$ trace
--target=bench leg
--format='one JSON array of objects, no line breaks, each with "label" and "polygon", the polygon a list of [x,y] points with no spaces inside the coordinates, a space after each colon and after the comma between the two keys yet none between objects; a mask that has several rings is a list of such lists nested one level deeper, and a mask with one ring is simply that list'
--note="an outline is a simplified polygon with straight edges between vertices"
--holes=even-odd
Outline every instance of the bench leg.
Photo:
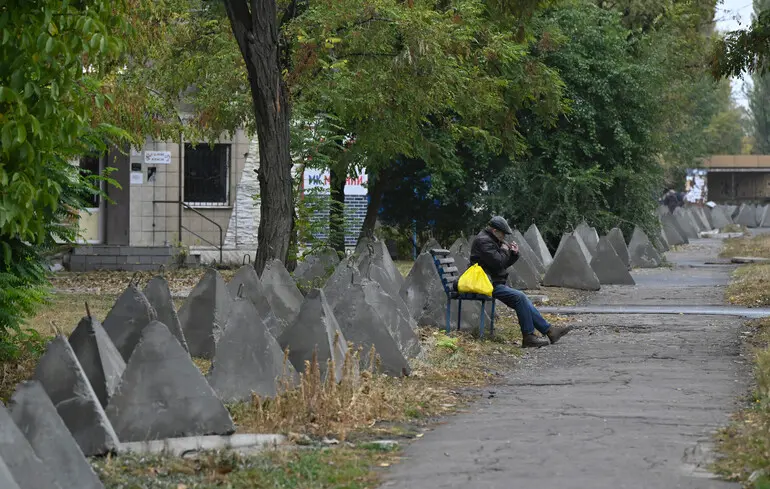
[{"label": "bench leg", "polygon": [[461,321],[462,304],[462,300],[460,299],[458,299],[458,317],[457,328],[458,332],[460,331]]},{"label": "bench leg", "polygon": [[448,296],[447,298],[446,313],[446,333],[449,334],[450,332],[450,328],[451,308],[451,301]]},{"label": "bench leg", "polygon": [[494,336],[494,330],[495,312],[495,308],[496,300],[492,299],[491,313],[490,330],[490,336]]},{"label": "bench leg", "polygon": [[484,321],[485,311],[485,302],[487,302],[483,300],[481,301],[482,307],[480,317],[480,332],[479,336],[482,340],[484,336],[484,325],[485,319]]}]

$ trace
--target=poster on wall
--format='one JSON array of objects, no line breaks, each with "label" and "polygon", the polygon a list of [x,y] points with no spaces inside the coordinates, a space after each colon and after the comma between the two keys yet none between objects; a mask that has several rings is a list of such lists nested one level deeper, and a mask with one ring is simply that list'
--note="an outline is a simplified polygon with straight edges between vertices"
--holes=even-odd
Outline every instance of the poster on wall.
[{"label": "poster on wall", "polygon": [[[328,170],[308,169],[304,169],[304,189],[308,189],[321,187],[327,192],[330,187],[330,174]],[[345,195],[367,195],[368,177],[364,169],[358,175],[347,178],[345,189]]]},{"label": "poster on wall", "polygon": [[141,171],[137,172],[132,171],[130,174],[130,184],[133,185],[139,185],[143,184],[143,174]]},{"label": "poster on wall", "polygon": [[708,200],[707,190],[707,171],[704,169],[686,169],[685,196],[685,200],[690,203],[697,203],[702,204]]}]

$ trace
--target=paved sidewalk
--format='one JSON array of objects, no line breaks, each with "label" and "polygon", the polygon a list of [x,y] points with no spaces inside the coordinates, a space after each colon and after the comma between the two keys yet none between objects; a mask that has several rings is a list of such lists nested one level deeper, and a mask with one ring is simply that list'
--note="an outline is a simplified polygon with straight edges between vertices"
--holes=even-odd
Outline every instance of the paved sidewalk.
[{"label": "paved sidewalk", "polygon": [[[471,407],[469,414],[458,415],[407,448],[404,460],[386,473],[383,488],[429,489],[434,488],[622,489],[724,488],[739,487],[714,478],[701,467],[707,460],[711,432],[726,423],[738,397],[746,392],[748,370],[739,354],[742,319],[730,316],[650,314],[589,314],[572,316],[576,329],[556,345],[527,352],[522,363],[503,385],[491,387],[494,396]],[[589,305],[722,305],[723,290],[734,266],[703,266],[707,258],[714,258],[722,245],[718,240],[699,240],[681,253],[668,253],[668,259],[678,265],[674,268],[636,271],[637,287],[603,287]]]}]

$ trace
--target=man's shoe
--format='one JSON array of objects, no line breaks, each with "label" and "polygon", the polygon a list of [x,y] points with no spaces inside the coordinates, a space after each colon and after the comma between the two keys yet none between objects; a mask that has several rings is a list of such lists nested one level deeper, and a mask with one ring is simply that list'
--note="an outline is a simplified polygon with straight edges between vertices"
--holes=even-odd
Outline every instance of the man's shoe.
[{"label": "man's shoe", "polygon": [[537,348],[549,345],[548,339],[541,337],[537,336],[533,333],[534,334],[527,334],[523,336],[522,341],[522,348],[526,348],[535,347]]},{"label": "man's shoe", "polygon": [[551,326],[547,332],[547,335],[550,340],[550,344],[555,344],[561,337],[567,334],[572,330],[573,326]]}]

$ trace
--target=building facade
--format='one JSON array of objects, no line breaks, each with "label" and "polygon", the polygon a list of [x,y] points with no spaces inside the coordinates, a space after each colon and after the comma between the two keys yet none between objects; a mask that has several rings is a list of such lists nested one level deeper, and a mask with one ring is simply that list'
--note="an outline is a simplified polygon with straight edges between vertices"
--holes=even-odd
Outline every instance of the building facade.
[{"label": "building facade", "polygon": [[770,155],[715,155],[704,160],[703,165],[707,172],[708,199],[718,203],[730,203],[753,202],[761,203],[770,201]]}]

